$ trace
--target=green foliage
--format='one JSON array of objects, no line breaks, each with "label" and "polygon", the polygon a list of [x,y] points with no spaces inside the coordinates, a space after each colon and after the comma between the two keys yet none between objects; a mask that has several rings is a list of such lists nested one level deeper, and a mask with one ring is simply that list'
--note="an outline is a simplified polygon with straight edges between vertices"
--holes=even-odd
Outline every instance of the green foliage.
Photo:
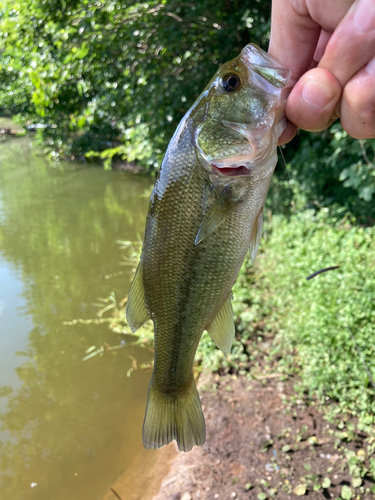
[{"label": "green foliage", "polygon": [[331,480],[327,477],[326,476],[323,480],[322,484],[322,488],[326,489],[330,487],[331,485]]},{"label": "green foliage", "polygon": [[289,213],[293,204],[297,205],[299,209],[306,208],[320,208],[338,204],[357,216],[361,221],[372,224],[375,219],[374,203],[370,203],[375,192],[375,139],[360,141],[354,140],[336,123],[327,131],[315,134],[302,132],[289,144],[283,148],[289,174],[285,170],[281,162],[276,172],[277,180],[271,188],[271,198],[268,203],[283,213]]},{"label": "green foliage", "polygon": [[352,497],[352,492],[351,488],[345,485],[342,486],[341,494],[341,498],[344,500],[350,500]]},{"label": "green foliage", "polygon": [[113,159],[117,158],[129,162],[148,163],[150,169],[158,166],[157,157],[153,154],[151,142],[148,139],[148,127],[142,123],[133,127],[126,129],[122,139],[123,143],[115,147],[106,149],[102,151],[90,151],[86,153],[86,158],[100,158],[103,162],[104,168],[107,170],[111,170]]},{"label": "green foliage", "polygon": [[[301,373],[303,386],[319,397],[327,397],[354,411],[364,414],[375,411],[374,389],[364,364],[375,378],[374,335],[375,307],[374,303],[375,281],[373,270],[375,260],[374,229],[353,226],[355,220],[348,217],[333,216],[326,210],[315,212],[311,210],[293,215],[289,220],[281,216],[274,217],[269,228],[269,240],[265,243],[263,252],[258,258],[256,273],[259,277],[259,289],[252,288],[252,301],[265,301],[261,312],[270,311],[265,323],[277,333],[278,351],[283,355],[280,363],[287,371],[297,366]],[[339,264],[339,269],[319,275],[309,281],[305,278],[317,270]]]},{"label": "green foliage", "polygon": [[[207,83],[220,64],[238,54],[247,42],[266,43],[269,26],[270,1],[252,0],[246,3],[235,0],[207,1],[195,3],[172,0],[126,3],[115,0],[81,1],[59,0],[44,2],[33,0],[6,1],[2,3],[0,22],[0,54],[2,87],[0,91],[0,107],[13,114],[18,113],[21,122],[39,122],[47,126],[39,133],[45,145],[58,154],[82,154],[125,146],[116,152],[121,156],[128,156],[128,140],[132,130],[142,126],[141,141],[145,130],[153,152],[137,156],[137,160],[153,165],[162,153],[180,119]],[[130,145],[141,146],[136,136]]]}]

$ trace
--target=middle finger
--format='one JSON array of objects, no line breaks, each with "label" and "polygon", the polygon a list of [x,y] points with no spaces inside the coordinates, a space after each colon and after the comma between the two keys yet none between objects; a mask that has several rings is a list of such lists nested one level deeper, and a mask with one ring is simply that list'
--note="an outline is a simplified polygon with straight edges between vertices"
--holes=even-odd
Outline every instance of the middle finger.
[{"label": "middle finger", "polygon": [[372,0],[357,0],[349,10],[344,18],[334,32],[328,43],[324,54],[318,66],[320,68],[329,70],[336,78],[340,83],[342,87],[375,55],[375,2]]}]

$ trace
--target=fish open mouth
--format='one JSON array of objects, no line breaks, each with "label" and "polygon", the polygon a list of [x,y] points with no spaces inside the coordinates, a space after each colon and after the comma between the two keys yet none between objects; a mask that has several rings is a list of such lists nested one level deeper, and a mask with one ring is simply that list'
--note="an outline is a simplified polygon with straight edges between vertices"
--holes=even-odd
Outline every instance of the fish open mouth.
[{"label": "fish open mouth", "polygon": [[212,163],[211,164],[213,173],[217,174],[224,176],[231,177],[247,175],[250,173],[249,169],[244,166],[232,167],[219,167]]}]

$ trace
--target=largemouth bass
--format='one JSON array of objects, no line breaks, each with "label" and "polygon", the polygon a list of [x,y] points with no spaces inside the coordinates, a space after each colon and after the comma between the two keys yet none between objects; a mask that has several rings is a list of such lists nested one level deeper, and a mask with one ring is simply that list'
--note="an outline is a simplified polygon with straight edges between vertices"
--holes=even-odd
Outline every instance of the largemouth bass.
[{"label": "largemouth bass", "polygon": [[285,126],[284,111],[285,97],[283,92],[291,71],[278,67],[278,63],[255,45],[247,45],[237,58],[221,66],[211,81],[180,123],[167,149],[158,179],[151,196],[141,257],[128,297],[127,321],[134,332],[149,318],[153,319],[155,335],[155,357],[143,429],[144,447],[156,449],[175,439],[180,450],[186,451],[205,442],[205,423],[192,369],[195,354],[203,331],[207,330],[217,346],[226,353],[230,350],[234,337],[234,327],[231,303],[231,290],[248,249],[254,260],[261,239],[264,203],[277,159],[277,141]]}]

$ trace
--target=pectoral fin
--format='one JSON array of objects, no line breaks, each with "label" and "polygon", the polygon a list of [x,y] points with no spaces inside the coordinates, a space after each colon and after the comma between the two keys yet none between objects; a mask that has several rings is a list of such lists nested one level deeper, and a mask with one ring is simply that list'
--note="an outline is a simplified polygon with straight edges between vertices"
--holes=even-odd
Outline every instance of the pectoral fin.
[{"label": "pectoral fin", "polygon": [[241,201],[233,198],[231,189],[229,186],[225,188],[220,196],[206,214],[201,224],[195,240],[195,245],[198,245],[202,240],[208,236],[223,223]]},{"label": "pectoral fin", "polygon": [[256,221],[253,228],[250,241],[250,245],[249,250],[251,261],[254,263],[261,240],[262,233],[263,227],[263,208],[262,208]]},{"label": "pectoral fin", "polygon": [[135,332],[149,319],[149,316],[146,307],[143,280],[143,265],[141,260],[139,264],[129,291],[126,312],[127,321],[132,331]]},{"label": "pectoral fin", "polygon": [[217,315],[207,329],[210,336],[215,343],[224,353],[228,353],[230,350],[234,339],[235,331],[233,319],[233,312],[231,302],[231,294],[230,294],[220,309]]}]

